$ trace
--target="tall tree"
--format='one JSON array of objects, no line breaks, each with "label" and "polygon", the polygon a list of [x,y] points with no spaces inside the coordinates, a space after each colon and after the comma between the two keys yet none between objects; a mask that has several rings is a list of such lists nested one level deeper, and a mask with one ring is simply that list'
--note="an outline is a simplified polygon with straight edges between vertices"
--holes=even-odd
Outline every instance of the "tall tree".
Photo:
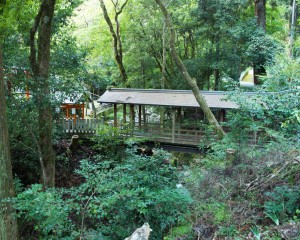
[{"label": "tall tree", "polygon": [[258,26],[262,28],[265,32],[266,30],[266,0],[254,0],[255,8],[255,15],[257,18],[257,22]]},{"label": "tall tree", "polygon": [[295,28],[297,20],[297,16],[296,12],[297,6],[296,0],[293,0],[292,3],[292,11],[290,25],[290,32],[289,36],[290,34],[289,41],[289,54],[291,58],[292,56],[293,48],[295,33]]},{"label": "tall tree", "polygon": [[1,44],[0,47],[0,239],[5,240],[18,239],[18,227],[16,219],[14,215],[14,210],[9,202],[3,200],[14,196],[14,191],[12,170],[10,150],[8,130],[6,111],[6,104],[4,84],[3,64],[2,59],[2,55]]},{"label": "tall tree", "polygon": [[[257,19],[257,25],[262,29],[265,34],[266,30],[266,0],[254,0],[255,11],[255,15]],[[259,83],[259,75],[265,75],[266,71],[264,66],[262,66],[266,63],[259,63],[255,62],[253,63],[254,75],[254,83],[257,84]]]},{"label": "tall tree", "polygon": [[103,1],[104,0],[100,0],[100,4],[104,17],[104,18],[108,25],[113,41],[113,47],[115,60],[119,69],[122,79],[124,85],[127,85],[127,75],[123,62],[123,53],[121,36],[120,29],[119,16],[122,12],[124,8],[127,4],[129,0],[125,0],[123,4],[120,4],[118,0],[111,0],[112,3],[114,7],[114,13],[115,29],[112,22],[109,16],[105,5]]},{"label": "tall tree", "polygon": [[211,125],[212,125],[219,136],[222,137],[226,134],[225,133],[221,127],[213,114],[208,106],[206,101],[202,95],[201,94],[198,86],[195,79],[192,79],[187,70],[184,64],[180,58],[176,50],[175,43],[175,30],[173,25],[169,14],[165,6],[162,2],[161,0],[155,0],[156,2],[159,6],[164,16],[167,25],[170,31],[170,49],[171,55],[180,71],[183,75],[184,78],[190,87],[196,99],[208,120]]},{"label": "tall tree", "polygon": [[[55,175],[55,156],[52,144],[52,114],[50,98],[49,76],[50,56],[50,49],[51,35],[52,21],[54,14],[55,0],[43,0],[41,4],[33,25],[30,31],[30,63],[35,81],[36,81],[38,88],[36,89],[39,114],[39,140],[40,160],[43,176],[43,182],[45,187],[54,187]],[[36,37],[38,31],[38,37]]]},{"label": "tall tree", "polygon": [[15,212],[10,202],[5,200],[14,196],[14,190],[12,169],[10,149],[9,139],[8,126],[6,111],[5,87],[4,80],[4,67],[2,53],[2,38],[5,34],[6,30],[10,27],[11,19],[8,20],[9,14],[6,14],[10,11],[4,11],[8,8],[6,0],[0,0],[0,29],[1,33],[0,38],[0,92],[0,239],[2,240],[19,239],[18,232],[18,226],[16,218]]}]

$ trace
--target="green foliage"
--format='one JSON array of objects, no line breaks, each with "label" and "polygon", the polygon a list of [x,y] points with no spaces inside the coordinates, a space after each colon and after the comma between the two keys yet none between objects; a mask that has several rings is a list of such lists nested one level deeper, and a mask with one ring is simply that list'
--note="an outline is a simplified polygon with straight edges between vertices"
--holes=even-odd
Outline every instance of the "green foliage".
[{"label": "green foliage", "polygon": [[[188,174],[185,180],[194,200],[193,210],[195,221],[219,227],[218,237],[235,237],[244,235],[236,229],[251,223],[254,227],[244,234],[252,234],[254,238],[279,239],[278,234],[260,224],[263,217],[271,218],[274,223],[279,224],[298,217],[296,210],[299,209],[299,188],[297,184],[299,167],[293,164],[293,158],[299,155],[299,122],[298,117],[299,99],[299,80],[297,66],[297,61],[292,60],[285,63],[282,58],[277,58],[278,65],[275,64],[268,68],[268,76],[264,80],[264,86],[254,95],[237,91],[228,97],[237,102],[240,107],[237,111],[233,110],[226,115],[226,122],[222,124],[227,129],[231,129],[221,141],[213,141],[206,155],[200,158],[186,170]],[[225,164],[226,151],[229,147],[236,150],[235,159],[231,165]],[[282,182],[289,183],[289,187],[274,187]],[[263,93],[266,89],[279,92]],[[261,206],[262,197],[265,203],[263,210]],[[267,188],[271,189],[268,194],[264,194]],[[253,140],[256,132],[256,141]]]},{"label": "green foliage", "polygon": [[259,228],[257,226],[253,226],[251,229],[251,231],[257,240],[260,240],[261,238],[261,234]]},{"label": "green foliage", "polygon": [[263,86],[265,90],[269,91],[286,90],[290,90],[300,85],[300,76],[299,65],[300,63],[298,58],[293,59],[289,57],[284,54],[280,54],[276,56],[275,63],[267,67],[267,75],[264,79],[264,83]]},{"label": "green foliage", "polygon": [[124,135],[128,135],[128,131],[126,126],[124,130],[117,127],[115,127],[108,125],[104,125],[97,129],[96,135],[92,139],[96,142],[96,146],[98,150],[102,151],[102,152],[111,156],[116,156],[116,154],[120,153],[119,148],[120,150],[121,146],[124,142]]},{"label": "green foliage", "polygon": [[283,50],[280,44],[273,38],[269,36],[264,34],[263,32],[258,30],[255,35],[252,36],[249,41],[247,49],[246,54],[251,62],[256,64],[260,67],[264,67],[265,66],[273,63],[276,53],[278,53]]},{"label": "green foliage", "polygon": [[159,151],[152,157],[142,157],[129,153],[125,161],[120,164],[110,161],[105,161],[93,163],[90,161],[82,161],[81,168],[78,173],[84,177],[86,181],[74,192],[76,200],[86,202],[84,199],[88,201],[88,205],[86,208],[86,216],[93,222],[101,222],[98,226],[99,230],[105,235],[109,235],[112,239],[120,239],[130,235],[141,223],[148,222],[153,230],[153,239],[160,239],[170,226],[176,224],[181,218],[181,214],[187,212],[187,206],[191,203],[191,199],[187,190],[183,188],[176,188],[176,184],[178,180],[175,169],[170,166],[163,163],[163,160],[167,157],[165,152]]},{"label": "green foliage", "polygon": [[12,160],[12,164],[15,170],[14,172],[21,180],[22,178],[24,184],[33,183],[39,181],[40,171],[38,148],[34,139],[38,139],[37,127],[38,123],[37,119],[37,112],[35,109],[35,103],[31,100],[27,101],[24,97],[24,99],[15,97],[17,98],[12,97],[8,99],[8,108],[9,126],[11,149]]},{"label": "green foliage", "polygon": [[[231,130],[222,141],[214,141],[213,131],[203,124],[206,137],[201,141],[200,147],[209,147],[209,153],[195,162],[189,158],[189,166],[183,167],[188,187],[195,201],[192,207],[193,217],[219,229],[218,236],[233,237],[238,234],[237,226],[251,223],[252,229],[247,229],[259,239],[261,231],[265,238],[266,231],[258,223],[262,217],[258,214],[262,207],[257,200],[261,196],[265,197],[264,213],[277,224],[290,219],[299,220],[299,188],[292,186],[298,183],[297,166],[277,171],[277,164],[290,161],[299,151],[300,116],[299,111],[299,39],[295,39],[292,59],[282,52],[281,42],[286,42],[289,13],[289,5],[284,1],[273,1],[267,4],[267,33],[262,33],[257,27],[253,12],[253,1],[241,0],[226,1],[222,0],[174,0],[168,5],[177,33],[176,46],[190,73],[196,80],[201,89],[226,88],[234,86],[241,70],[254,63],[267,69],[267,76],[262,79],[263,87],[257,90],[274,92],[283,91],[278,94],[261,94],[257,99],[238,91],[232,96],[240,106],[239,110],[228,113],[226,126]],[[28,56],[29,49],[28,42],[30,30],[40,2],[29,0],[24,1],[6,0],[6,6],[0,5],[0,16],[1,42],[3,46],[6,79],[12,81],[14,88],[23,91],[28,85],[34,97],[28,101],[16,95],[8,97],[10,134],[14,171],[21,180],[16,182],[18,195],[16,203],[22,226],[34,226],[37,237],[44,239],[74,239],[80,237],[90,239],[110,238],[115,239],[130,235],[135,228],[145,221],[149,222],[155,238],[159,239],[169,230],[171,239],[190,234],[192,226],[186,223],[185,214],[189,214],[191,199],[187,190],[174,187],[179,182],[177,170],[163,163],[168,156],[160,152],[152,157],[143,157],[124,152],[124,144],[131,145],[137,141],[133,139],[125,141],[119,136],[130,135],[130,131],[121,130],[111,127],[99,129],[96,138],[95,151],[105,153],[83,162],[78,173],[86,179],[80,186],[61,192],[54,189],[43,191],[40,185],[35,185],[24,191],[19,181],[26,179],[25,184],[38,181],[40,170],[38,158],[38,148],[34,139],[38,140],[37,127],[36,97],[33,90],[38,89],[38,82],[27,79],[21,72],[29,69]],[[111,38],[107,26],[99,15],[95,5],[86,0],[82,6],[80,0],[64,1],[58,0],[55,14],[51,52],[51,77],[49,81],[51,92],[64,91],[66,95],[89,88],[105,89],[107,85],[116,83],[120,76],[112,57]],[[161,88],[163,18],[154,1],[131,0],[120,16],[121,32],[124,51],[123,57],[130,85],[134,87]],[[170,56],[168,31],[166,37],[166,58],[167,78],[165,84],[166,88],[183,89],[187,87]],[[225,164],[227,148],[237,149],[237,160],[232,167]],[[59,156],[59,167],[68,168],[69,159]],[[253,180],[267,181],[270,193],[263,195],[266,186]],[[277,181],[290,183],[290,187],[274,187]],[[258,137],[251,147],[247,146],[255,131]],[[53,93],[53,106],[59,106],[61,99],[56,99]],[[78,5],[77,18],[70,18]],[[20,69],[19,73],[13,75],[12,66]],[[271,182],[264,177],[274,174]],[[253,187],[253,191],[244,190]],[[274,58],[280,51],[281,55]]]},{"label": "green foliage", "polygon": [[218,232],[220,236],[233,237],[237,235],[239,233],[235,226],[232,225],[227,227],[222,226],[220,227]]},{"label": "green foliage", "polygon": [[19,193],[14,201],[15,207],[18,212],[18,216],[22,221],[24,225],[33,225],[35,230],[38,234],[38,235],[44,239],[75,239],[78,235],[75,230],[74,226],[69,218],[70,209],[67,204],[66,205],[61,195],[54,189],[49,189],[43,192],[42,185],[35,184],[30,187],[32,188],[27,189],[21,193]]},{"label": "green foliage", "polygon": [[181,225],[176,227],[172,227],[168,235],[164,237],[164,240],[175,240],[181,237],[184,237],[186,239],[190,239],[186,237],[191,234],[192,230],[192,226],[191,223],[187,223],[189,224]]},{"label": "green foliage", "polygon": [[300,208],[300,191],[299,187],[278,186],[271,192],[267,192],[266,195],[268,199],[264,204],[265,214],[273,220],[276,225],[279,225],[280,222],[283,222],[292,217],[296,214],[296,210]]},{"label": "green foliage", "polygon": [[228,211],[227,207],[224,203],[218,202],[212,202],[204,204],[198,206],[197,209],[198,213],[201,214],[209,216],[210,215],[212,216],[212,220],[211,218],[212,223],[216,224],[216,225],[229,223],[229,222],[231,218],[230,212]]},{"label": "green foliage", "polygon": [[[261,63],[268,59],[273,58],[274,54],[278,49],[276,43],[271,37],[260,34],[256,26],[253,10],[249,8],[249,1],[242,0],[226,1],[220,0],[208,1],[173,1],[167,6],[170,12],[178,34],[177,43],[178,52],[184,61],[191,76],[196,79],[201,89],[211,89],[215,88],[222,89],[227,85],[226,81],[230,78],[229,85],[237,81],[241,70],[247,67],[257,60],[256,55]],[[150,1],[135,1],[128,2],[120,17],[120,23],[122,36],[123,58],[125,67],[128,73],[128,82],[131,87],[160,88],[162,80],[162,47],[163,18],[155,3]],[[107,47],[112,40],[106,23],[98,16],[94,16],[90,8],[95,7],[87,3],[81,6],[82,8],[75,20],[77,26],[76,35],[80,44],[84,46],[89,45],[88,60],[87,64],[89,68],[101,68],[100,82],[105,80],[114,83],[118,83],[119,73],[113,59],[113,49]],[[169,34],[166,30],[166,64],[167,76],[164,84],[166,88],[179,89],[184,89],[188,87],[172,61],[169,52]],[[220,83],[210,84],[210,78],[214,78],[213,74],[216,69],[220,74],[217,80]],[[98,26],[94,26],[93,22],[100,22]],[[270,11],[275,14],[277,10],[271,9]],[[108,12],[112,12],[112,8],[108,8]],[[275,15],[279,18],[283,15]]]}]

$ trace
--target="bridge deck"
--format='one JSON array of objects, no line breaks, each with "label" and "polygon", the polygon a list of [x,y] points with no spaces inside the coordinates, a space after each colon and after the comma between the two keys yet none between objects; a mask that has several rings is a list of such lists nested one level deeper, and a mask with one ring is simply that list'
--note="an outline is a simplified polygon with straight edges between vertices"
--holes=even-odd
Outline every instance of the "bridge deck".
[{"label": "bridge deck", "polygon": [[[162,126],[157,123],[138,124],[134,127],[130,127],[130,125],[121,125],[118,127],[120,130],[119,134],[123,137],[130,137],[145,138],[152,141],[157,142],[174,144],[192,146],[198,146],[201,140],[204,140],[207,136],[212,141],[217,138],[213,133],[209,133],[203,130],[198,129],[190,127],[188,128],[184,128],[174,124],[174,127]],[[66,134],[91,136],[97,133],[98,129],[105,128],[105,124],[101,120],[95,119],[77,119],[76,121],[73,119],[63,119],[58,122],[62,130]],[[255,133],[249,137],[249,142],[254,143],[257,138]],[[114,130],[111,134],[115,134]]]},{"label": "bridge deck", "polygon": [[135,137],[141,137],[148,138],[154,141],[165,143],[170,143],[177,144],[194,146],[198,146],[201,139],[205,136],[205,132],[198,129],[192,129],[174,128],[174,129],[166,127],[162,127],[158,124],[148,124],[140,127],[135,127],[133,133],[131,134]]}]

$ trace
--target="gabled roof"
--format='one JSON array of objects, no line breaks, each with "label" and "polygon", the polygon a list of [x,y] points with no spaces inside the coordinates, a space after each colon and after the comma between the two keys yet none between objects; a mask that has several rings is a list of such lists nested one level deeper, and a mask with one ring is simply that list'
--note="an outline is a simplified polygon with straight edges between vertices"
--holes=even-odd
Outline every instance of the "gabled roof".
[{"label": "gabled roof", "polygon": [[[175,90],[153,89],[133,89],[115,88],[111,88],[104,93],[97,101],[100,103],[133,104],[140,105],[163,106],[180,107],[200,107],[196,100],[191,90]],[[233,109],[238,108],[238,105],[232,101],[228,100],[225,100],[226,96],[226,92],[218,91],[200,91],[202,95],[205,99],[207,103],[210,108]]]}]

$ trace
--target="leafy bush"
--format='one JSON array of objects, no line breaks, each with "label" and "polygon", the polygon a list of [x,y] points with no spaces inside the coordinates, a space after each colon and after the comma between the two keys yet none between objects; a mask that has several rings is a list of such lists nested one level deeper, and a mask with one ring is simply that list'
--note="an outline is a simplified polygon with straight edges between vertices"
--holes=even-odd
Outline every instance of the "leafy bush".
[{"label": "leafy bush", "polygon": [[190,239],[194,239],[193,237],[189,238],[186,237],[190,235],[191,235],[192,231],[192,225],[191,223],[187,223],[187,224],[172,228],[167,236],[164,237],[164,240],[174,240],[179,239],[183,237],[187,240]]},{"label": "leafy bush", "polygon": [[116,158],[120,158],[118,159],[124,158],[123,153],[125,149],[125,136],[127,136],[130,134],[130,130],[128,126],[124,126],[124,129],[108,125],[104,125],[97,129],[97,134],[93,136],[93,139],[96,144],[95,146],[98,152],[102,152],[100,153],[106,156]]},{"label": "leafy bush", "polygon": [[173,224],[180,220],[180,214],[188,212],[188,205],[192,201],[187,190],[183,188],[175,188],[178,181],[176,174],[176,169],[164,163],[164,159],[168,157],[164,151],[159,151],[151,157],[142,157],[129,152],[126,159],[122,164],[111,161],[93,162],[86,160],[82,161],[81,168],[78,173],[85,177],[85,182],[77,189],[73,189],[72,193],[76,201],[84,204],[87,226],[93,226],[97,223],[98,228],[103,234],[111,237],[111,239],[121,239],[129,235],[140,225],[145,222],[148,222],[153,230],[151,237],[153,239],[161,239],[164,233]]},{"label": "leafy bush", "polygon": [[275,188],[272,192],[267,192],[266,195],[269,199],[264,205],[265,213],[268,217],[270,217],[278,226],[280,221],[285,221],[288,217],[292,217],[296,212],[296,210],[300,208],[300,191],[299,187],[280,186]]},{"label": "leafy bush", "polygon": [[78,235],[74,229],[74,226],[69,218],[70,209],[68,205],[64,202],[60,194],[54,189],[49,189],[43,192],[42,185],[38,184],[34,184],[28,189],[17,195],[15,202],[15,207],[18,212],[18,216],[21,220],[25,221],[24,225],[33,225],[35,230],[39,236],[43,239],[76,239],[77,234]]},{"label": "leafy bush", "polygon": [[204,204],[200,206],[198,206],[197,211],[201,212],[203,215],[207,215],[212,217],[212,222],[217,225],[221,224],[222,223],[228,223],[228,222],[231,218],[230,211],[228,211],[228,207],[223,203],[219,202],[212,202],[210,203]]}]

